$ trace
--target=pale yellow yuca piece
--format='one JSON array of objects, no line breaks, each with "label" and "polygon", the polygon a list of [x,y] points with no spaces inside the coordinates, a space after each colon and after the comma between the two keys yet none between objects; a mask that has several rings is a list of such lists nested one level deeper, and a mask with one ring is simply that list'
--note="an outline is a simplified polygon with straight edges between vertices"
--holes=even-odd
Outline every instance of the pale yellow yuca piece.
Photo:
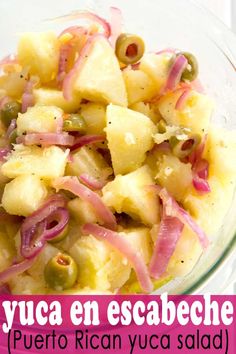
[{"label": "pale yellow yuca piece", "polygon": [[108,183],[103,189],[103,201],[107,206],[112,208],[119,213],[125,212],[135,219],[141,221],[145,224],[151,225],[159,222],[159,204],[158,199],[155,194],[146,187],[154,184],[154,180],[151,176],[150,170],[147,166],[143,166],[135,171],[124,176],[118,175],[113,181]]},{"label": "pale yellow yuca piece", "polygon": [[79,176],[84,173],[89,175],[97,179],[102,178],[112,173],[112,169],[108,165],[104,158],[94,149],[90,147],[84,146],[77,151],[72,154],[72,162],[68,162],[66,169],[66,174],[70,176]]},{"label": "pale yellow yuca piece", "polygon": [[123,71],[123,76],[126,86],[127,93],[128,99],[128,104],[129,106],[133,104],[141,101],[150,100],[156,93],[156,87],[153,81],[150,76],[149,76],[144,72],[140,70],[133,70],[130,68],[128,68]]},{"label": "pale yellow yuca piece", "polygon": [[34,89],[33,92],[35,103],[35,104],[49,106],[56,106],[62,109],[64,112],[69,113],[77,112],[80,106],[80,101],[81,101],[78,95],[77,95],[70,100],[65,100],[62,91],[50,88],[48,88],[40,87],[42,88]]},{"label": "pale yellow yuca piece", "polygon": [[43,284],[44,282],[44,271],[45,267],[49,260],[61,252],[55,243],[55,245],[49,244],[51,243],[46,243],[45,247],[43,249],[37,257],[36,260],[32,266],[27,272],[27,273],[33,277],[39,279]]},{"label": "pale yellow yuca piece", "polygon": [[126,229],[123,231],[119,233],[123,235],[124,235],[129,243],[131,244],[133,248],[143,259],[147,265],[150,261],[152,253],[152,248],[153,246],[150,233],[150,229],[145,227],[139,227],[135,228]]},{"label": "pale yellow yuca piece", "polygon": [[190,163],[183,163],[176,157],[172,155],[162,155],[161,159],[156,161],[156,168],[157,174],[156,172],[155,178],[156,182],[163,187],[165,187],[168,191],[177,201],[181,201],[185,197],[189,190],[192,186],[192,181],[193,177]]},{"label": "pale yellow yuca piece", "polygon": [[127,261],[122,255],[109,246],[105,241],[101,241],[90,235],[81,237],[72,247],[69,252],[78,265],[78,282],[81,288],[86,287],[100,291],[115,290],[122,286],[129,278],[131,269],[131,265]]},{"label": "pale yellow yuca piece", "polygon": [[68,206],[67,204],[68,209],[73,217],[79,224],[83,225],[87,223],[95,223],[99,220],[98,219],[94,210],[94,209],[91,204],[79,198],[75,198],[68,202]]},{"label": "pale yellow yuca piece", "polygon": [[99,37],[94,42],[87,57],[84,61],[83,65],[80,70],[74,84],[74,88],[82,97],[92,101],[96,101],[117,104],[123,106],[127,106],[127,96],[124,82],[117,58],[116,57],[113,49],[105,38]]},{"label": "pale yellow yuca piece", "polygon": [[8,268],[12,263],[13,257],[15,256],[16,252],[14,245],[14,243],[11,238],[8,237],[7,234],[1,231],[0,232],[0,272]]},{"label": "pale yellow yuca piece", "polygon": [[62,125],[62,119],[63,111],[59,108],[55,106],[45,106],[37,105],[32,107],[28,108],[27,112],[22,114],[23,113],[18,113],[17,124],[17,134],[20,135],[27,133],[53,133],[57,132],[58,124]]},{"label": "pale yellow yuca piece", "polygon": [[235,162],[236,150],[236,131],[228,131],[212,126],[207,137],[206,146],[204,152],[204,157],[208,160],[209,164],[209,176],[216,176],[226,187],[229,183],[234,186],[236,181],[236,166]]},{"label": "pale yellow yuca piece", "polygon": [[27,174],[33,174],[44,179],[51,179],[63,176],[69,152],[69,150],[63,151],[60,147],[53,146],[46,148],[42,148],[35,146],[25,146],[21,144],[17,144],[6,162],[2,166],[1,170],[4,175],[10,178],[15,178],[15,177]]},{"label": "pale yellow yuca piece", "polygon": [[11,73],[8,73],[10,74],[0,76],[0,86],[5,92],[5,96],[10,96],[17,99],[21,98],[22,95],[25,87],[26,81],[26,77],[21,73],[23,72],[15,72]]},{"label": "pale yellow yuca piece", "polygon": [[45,32],[41,33],[25,33],[21,35],[18,45],[18,51],[17,56],[20,64],[24,67],[29,67],[30,74],[39,76],[42,83],[49,82],[55,78],[58,70],[59,56],[59,40],[54,32]]},{"label": "pale yellow yuca piece", "polygon": [[151,104],[142,102],[138,102],[130,106],[130,110],[131,109],[138,112],[143,114],[151,119],[155,125],[161,118],[162,118],[159,112],[160,111],[155,110],[155,109]]},{"label": "pale yellow yuca piece", "polygon": [[152,136],[156,133],[157,129],[156,127],[150,119],[141,113],[133,111],[129,109],[113,105],[109,105],[107,109],[107,125],[106,129],[108,145],[111,155],[113,168],[116,175],[121,174],[125,174],[135,170],[141,166],[145,159],[147,150],[148,151],[153,147],[154,143]]},{"label": "pale yellow yuca piece", "polygon": [[156,95],[158,95],[158,94],[165,84],[166,83],[173,56],[173,54],[171,53],[166,53],[158,55],[154,53],[148,53],[144,55],[145,56],[141,59],[140,66],[140,70],[141,70],[147,74],[153,81],[154,82]]},{"label": "pale yellow yuca piece", "polygon": [[235,132],[226,131],[218,128],[211,128],[209,132],[204,153],[204,157],[209,161],[209,177],[208,181],[211,189],[211,192],[204,195],[201,195],[194,190],[185,198],[184,205],[196,219],[208,235],[214,235],[220,228],[226,214],[230,207],[232,201],[236,180],[235,176],[236,172],[236,168],[234,163],[236,151]]},{"label": "pale yellow yuca piece", "polygon": [[6,211],[10,214],[22,216],[27,216],[39,208],[43,201],[47,195],[47,189],[43,182],[41,181],[39,177],[32,175],[23,175],[17,177],[10,182],[5,185],[4,192],[2,198],[2,205]]},{"label": "pale yellow yuca piece", "polygon": [[200,257],[202,253],[202,247],[196,234],[188,228],[184,227],[183,231],[172,256],[169,262],[167,269],[168,274],[174,277],[184,276],[191,272]]},{"label": "pale yellow yuca piece", "polygon": [[202,195],[193,190],[188,195],[183,202],[183,204],[186,210],[189,211],[199,225],[205,231],[207,235],[213,235],[220,229],[225,215],[229,209],[233,197],[234,185],[231,184],[225,185],[222,184],[217,177],[209,177],[208,182],[212,192]]},{"label": "pale yellow yuca piece", "polygon": [[45,284],[42,280],[42,279],[35,278],[25,273],[18,275],[11,279],[10,278],[9,284],[11,291],[12,295],[45,295],[47,291]]},{"label": "pale yellow yuca piece", "polygon": [[102,104],[90,102],[89,103],[81,105],[81,109],[80,112],[86,123],[86,130],[87,134],[104,134],[104,129],[106,126],[106,106]]},{"label": "pale yellow yuca piece", "polygon": [[161,114],[166,121],[168,125],[183,126],[187,128],[190,128],[193,133],[198,133],[202,135],[207,133],[209,127],[210,121],[211,116],[213,111],[213,103],[209,97],[194,91],[191,92],[185,102],[183,109],[179,110],[175,110],[176,103],[180,96],[180,92],[178,90],[177,92],[169,93],[159,100],[157,106]]}]

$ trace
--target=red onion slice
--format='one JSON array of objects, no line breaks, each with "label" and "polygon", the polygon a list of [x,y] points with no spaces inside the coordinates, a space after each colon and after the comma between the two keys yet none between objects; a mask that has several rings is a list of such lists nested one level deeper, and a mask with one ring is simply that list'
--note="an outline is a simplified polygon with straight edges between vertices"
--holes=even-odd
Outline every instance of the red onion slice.
[{"label": "red onion slice", "polygon": [[190,92],[191,92],[190,89],[185,89],[181,94],[176,103],[175,108],[176,110],[181,111],[183,109],[187,99],[188,99]]},{"label": "red onion slice", "polygon": [[21,255],[25,258],[29,259],[33,258],[40,253],[45,245],[47,240],[55,239],[59,234],[63,231],[67,225],[69,221],[69,213],[67,209],[60,207],[53,211],[43,220],[38,223],[32,227],[27,229],[21,230]]},{"label": "red onion slice", "polygon": [[173,54],[177,53],[176,52],[176,49],[172,48],[166,48],[164,49],[159,51],[155,53],[156,55],[165,54],[167,53],[168,55],[168,53]]},{"label": "red onion slice", "polygon": [[201,142],[189,157],[189,162],[194,166],[198,161],[202,159],[202,156],[206,145],[207,135],[206,133],[203,137]]},{"label": "red onion slice", "polygon": [[115,7],[110,7],[110,20],[111,30],[111,34],[109,39],[111,44],[114,49],[116,42],[116,41],[119,35],[121,34],[122,30],[122,23],[123,17],[122,19],[122,14],[121,10]]},{"label": "red onion slice", "polygon": [[203,248],[207,248],[209,243],[209,241],[205,233],[197,224],[189,214],[189,213],[182,208],[178,204],[174,199],[167,191],[164,187],[163,187],[159,193],[160,198],[162,199],[163,205],[165,205],[165,211],[167,216],[174,217],[178,218],[181,222],[191,228],[193,232],[197,235],[201,244]]},{"label": "red onion slice", "polygon": [[73,151],[83,146],[92,144],[105,141],[106,137],[105,135],[86,135],[79,137],[75,139],[74,144],[71,148],[70,150]]},{"label": "red onion slice", "polygon": [[61,189],[67,190],[79,197],[83,200],[87,202],[92,206],[96,213],[98,217],[105,226],[113,230],[117,229],[117,225],[115,217],[107,206],[103,202],[100,196],[96,193],[92,191],[84,185],[80,183],[77,177],[72,177],[66,176],[68,177],[60,177],[54,180],[53,185],[56,190]]},{"label": "red onion slice", "polygon": [[79,176],[80,181],[88,187],[93,190],[100,190],[105,186],[106,182],[105,180],[98,180],[92,176],[85,173]]},{"label": "red onion slice", "polygon": [[85,36],[89,33],[88,32],[85,28],[77,26],[72,26],[70,27],[65,29],[59,36],[59,38],[68,33],[73,37],[65,43],[61,45],[60,49],[59,62],[57,78],[57,81],[59,84],[62,83],[67,73],[67,67],[70,55],[74,48],[73,40],[80,37]]},{"label": "red onion slice", "polygon": [[5,65],[12,64],[17,64],[18,62],[17,57],[13,54],[11,54],[7,56],[0,60],[0,68]]},{"label": "red onion slice", "polygon": [[15,264],[14,264],[2,272],[0,274],[0,283],[4,283],[8,282],[11,278],[16,276],[28,270],[33,264],[35,259],[26,259],[19,263]]},{"label": "red onion slice", "polygon": [[16,119],[12,119],[10,124],[7,130],[5,135],[6,139],[10,139],[9,138],[14,130],[15,130],[17,125],[16,124]]},{"label": "red onion slice", "polygon": [[17,139],[17,143],[22,143],[25,145],[38,145],[49,146],[53,145],[68,146],[73,146],[75,141],[74,137],[70,135],[67,133],[31,133],[23,136],[18,137]]},{"label": "red onion slice", "polygon": [[209,162],[203,158],[195,163],[193,167],[193,171],[201,178],[207,180],[209,175]]},{"label": "red onion slice", "polygon": [[183,224],[178,218],[166,216],[164,212],[164,214],[161,221],[159,230],[152,257],[150,262],[149,269],[150,274],[153,278],[157,279],[165,273],[170,259],[174,252],[178,241],[181,235],[183,228]]},{"label": "red onion slice", "polygon": [[115,232],[95,224],[87,224],[83,226],[82,231],[84,234],[88,235],[90,234],[99,239],[107,242],[114,248],[120,252],[132,265],[136,273],[140,285],[144,292],[149,293],[152,291],[153,287],[151,280],[149,276],[147,268],[142,257],[136,252],[128,241],[123,237],[119,234]]},{"label": "red onion slice", "polygon": [[9,154],[10,154],[11,150],[8,148],[0,148],[0,162],[5,162],[6,159]]},{"label": "red onion slice", "polygon": [[111,33],[110,25],[106,20],[95,14],[91,12],[87,11],[75,11],[70,14],[65,16],[62,16],[63,19],[74,20],[87,20],[93,24],[96,24],[103,28],[103,33],[102,33],[105,37],[109,38],[109,37]]},{"label": "red onion slice", "polygon": [[211,189],[209,184],[207,180],[204,179],[199,177],[196,173],[195,175],[194,173],[192,182],[194,187],[198,192],[203,193],[207,193],[211,192]]},{"label": "red onion slice", "polygon": [[168,90],[172,91],[176,88],[179,83],[181,79],[181,77],[188,63],[187,59],[182,55],[178,55],[175,59],[174,63],[173,64],[170,69],[166,85],[165,84],[164,92],[168,91]]},{"label": "red onion slice", "polygon": [[40,209],[37,210],[25,219],[22,225],[22,230],[33,227],[35,225],[45,219],[49,215],[57,209],[62,207],[63,208],[65,207],[67,203],[66,198],[59,194],[55,194],[51,196],[50,196]]},{"label": "red onion slice", "polygon": [[[69,213],[67,209],[63,208],[58,208],[58,209],[51,213],[47,219],[46,220],[47,225],[45,230],[43,236],[45,240],[50,240],[58,236],[64,230],[67,225],[69,221]],[[53,225],[51,228],[51,224]]]},{"label": "red onion slice", "polygon": [[29,107],[35,106],[34,105],[35,101],[34,103],[33,89],[36,83],[38,83],[33,79],[31,79],[27,81],[25,86],[23,95],[22,96],[22,113],[25,113]]}]

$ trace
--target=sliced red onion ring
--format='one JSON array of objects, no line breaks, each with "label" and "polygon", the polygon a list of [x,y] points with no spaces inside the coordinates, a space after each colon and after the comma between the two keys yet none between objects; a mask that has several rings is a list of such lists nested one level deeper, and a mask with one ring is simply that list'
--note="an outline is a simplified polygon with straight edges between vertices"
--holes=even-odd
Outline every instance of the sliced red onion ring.
[{"label": "sliced red onion ring", "polygon": [[211,190],[210,186],[207,180],[204,179],[199,177],[196,173],[195,175],[194,173],[192,182],[194,187],[198,192],[203,193],[209,193]]},{"label": "sliced red onion ring", "polygon": [[152,277],[156,279],[163,275],[166,271],[169,261],[175,250],[178,241],[181,235],[184,226],[182,222],[178,218],[166,216],[164,211],[163,216],[161,221],[159,230],[152,257],[150,263],[149,268],[149,272]]},{"label": "sliced red onion ring", "polygon": [[106,138],[105,135],[86,135],[79,137],[75,139],[74,144],[71,148],[70,150],[73,151],[83,146],[92,144],[105,141]]},{"label": "sliced red onion ring", "polygon": [[[48,229],[48,219],[50,224],[52,221],[51,217],[53,214],[56,218],[57,224],[60,224],[56,230],[60,229],[62,224],[67,220],[65,213],[66,199],[62,196],[57,194],[52,196],[46,201],[42,207],[33,213],[25,219],[21,226],[20,232],[21,234],[21,255],[25,258],[31,259],[35,257],[42,249],[45,244],[45,234],[48,240],[49,236],[56,237],[54,228]],[[60,209],[60,213],[56,214],[54,213]],[[60,223],[58,220],[61,220],[61,225]]]},{"label": "sliced red onion ring", "polygon": [[33,88],[35,84],[33,81],[34,80],[28,80],[25,86],[24,92],[22,96],[22,113],[25,113],[29,107],[35,106],[34,105],[34,99],[33,92]]},{"label": "sliced red onion ring", "polygon": [[35,257],[42,249],[45,245],[47,240],[51,240],[58,236],[65,228],[69,221],[69,213],[67,209],[63,208],[58,208],[49,214],[47,218],[32,227],[21,232],[21,253],[24,258],[30,259]]},{"label": "sliced red onion ring", "polygon": [[75,141],[74,137],[68,134],[69,133],[32,133],[21,136],[16,139],[17,143],[22,143],[25,145],[38,145],[49,146],[53,145],[68,146],[73,146]]},{"label": "sliced red onion ring", "polygon": [[110,42],[113,48],[115,47],[116,41],[119,35],[121,34],[122,30],[122,23],[123,17],[122,19],[122,14],[121,10],[115,7],[110,7],[110,23],[111,29]]},{"label": "sliced red onion ring", "polygon": [[65,29],[60,33],[59,38],[68,33],[72,35],[74,37],[79,37],[79,36],[88,34],[87,28],[86,30],[84,27],[78,26],[71,26]]},{"label": "sliced red onion ring", "polygon": [[205,134],[201,142],[189,157],[189,162],[192,164],[193,168],[195,164],[202,159],[202,156],[206,145],[207,135],[208,134]]},{"label": "sliced red onion ring", "polygon": [[5,162],[6,158],[9,154],[11,151],[9,148],[0,148],[0,162]]},{"label": "sliced red onion ring", "polygon": [[76,26],[71,26],[63,31],[59,36],[59,38],[65,34],[68,33],[72,35],[72,37],[69,41],[64,44],[61,45],[60,49],[59,62],[57,78],[57,81],[59,84],[62,83],[67,73],[67,66],[71,53],[74,48],[74,46],[72,42],[75,38],[87,35],[88,33],[86,29],[82,27]]},{"label": "sliced red onion ring", "polygon": [[79,176],[80,181],[88,187],[93,190],[100,190],[104,187],[107,182],[104,180],[98,180],[92,176],[85,173]]},{"label": "sliced red onion ring", "polygon": [[10,64],[17,64],[18,62],[17,57],[13,54],[11,54],[7,56],[0,60],[0,68],[5,65]]},{"label": "sliced red onion ring", "polygon": [[186,211],[181,207],[179,205],[174,199],[167,191],[166,189],[161,187],[157,185],[154,185],[147,187],[158,194],[162,201],[165,209],[165,214],[166,216],[176,218],[184,224],[191,228],[193,232],[197,235],[201,244],[203,248],[207,248],[209,244],[209,241],[205,233],[197,224],[187,211]]},{"label": "sliced red onion ring", "polygon": [[169,142],[165,141],[159,144],[154,144],[154,146],[150,152],[151,153],[159,152],[159,151],[167,154],[171,152],[171,148],[170,147]]},{"label": "sliced red onion ring", "polygon": [[207,180],[209,175],[209,163],[207,160],[203,159],[200,159],[202,160],[197,161],[194,165],[193,169],[196,174],[201,178]]},{"label": "sliced red onion ring", "polygon": [[12,119],[10,124],[7,130],[5,135],[6,139],[10,139],[9,138],[14,130],[15,130],[17,125],[16,124],[16,119]]},{"label": "sliced red onion ring", "polygon": [[191,91],[189,90],[191,89],[185,89],[181,94],[176,103],[175,108],[176,110],[181,111],[183,109],[187,99],[188,98]]},{"label": "sliced red onion ring", "polygon": [[50,196],[47,201],[43,204],[41,208],[37,210],[25,219],[22,225],[21,230],[24,232],[25,229],[32,228],[33,226],[47,218],[52,212],[59,208],[64,208],[66,207],[67,201],[62,195],[58,194],[53,194],[55,195]]},{"label": "sliced red onion ring", "polygon": [[[67,225],[69,221],[69,213],[67,209],[65,208],[58,208],[58,209],[51,213],[47,219],[46,221],[47,223],[45,231],[43,236],[45,240],[50,240],[56,237],[64,230]],[[52,224],[53,226],[50,225]]]},{"label": "sliced red onion ring", "polygon": [[176,49],[172,48],[166,48],[164,49],[159,51],[154,54],[158,54],[157,55],[168,53],[175,54],[176,53]]},{"label": "sliced red onion ring", "polygon": [[19,263],[11,265],[10,267],[0,273],[0,283],[4,283],[8,282],[11,278],[16,276],[28,270],[33,264],[35,259],[26,259]]},{"label": "sliced red onion ring", "polygon": [[63,95],[66,100],[71,100],[73,97],[73,83],[76,76],[77,78],[85,61],[90,52],[91,48],[93,44],[99,37],[104,37],[100,34],[95,34],[89,38],[81,51],[79,56],[75,63],[73,68],[70,71],[64,78],[62,90],[63,90]]},{"label": "sliced red onion ring", "polygon": [[188,63],[187,59],[182,55],[178,55],[175,59],[173,64],[170,69],[167,81],[165,86],[164,91],[165,92],[169,90],[172,91],[176,88],[179,83],[181,79],[181,77]]},{"label": "sliced red onion ring", "polygon": [[192,154],[191,154],[189,158],[189,162],[192,164],[193,178],[192,182],[195,189],[199,192],[203,194],[204,193],[209,193],[211,190],[210,186],[207,180],[209,175],[209,165],[208,161],[202,158],[206,143],[207,136],[206,134],[202,140],[202,141]]},{"label": "sliced red onion ring", "polygon": [[96,193],[92,191],[84,185],[80,183],[76,177],[65,176],[67,177],[60,177],[54,180],[53,186],[56,190],[61,189],[67,190],[79,197],[83,200],[87,202],[92,206],[96,213],[98,217],[105,226],[116,231],[117,225],[115,217],[107,206],[103,202],[100,196]]},{"label": "sliced red onion ring", "polygon": [[75,11],[70,14],[65,16],[60,17],[59,19],[72,20],[87,20],[91,22],[100,26],[103,30],[103,35],[108,38],[110,38],[109,37],[111,33],[110,25],[106,20],[95,14],[87,11]]},{"label": "sliced red onion ring", "polygon": [[189,213],[182,208],[178,204],[174,199],[167,191],[164,187],[160,192],[159,195],[165,207],[166,214],[167,216],[176,217],[184,224],[191,228],[193,232],[197,235],[201,244],[203,248],[207,248],[209,244],[209,241],[204,231],[200,228],[189,214]]},{"label": "sliced red onion ring", "polygon": [[121,253],[132,265],[136,273],[140,285],[144,292],[149,293],[152,291],[153,287],[151,280],[149,276],[148,271],[143,259],[139,254],[124,237],[117,233],[95,224],[87,224],[83,226],[82,231],[84,234],[88,235],[90,234],[99,239],[107,242],[113,247]]}]

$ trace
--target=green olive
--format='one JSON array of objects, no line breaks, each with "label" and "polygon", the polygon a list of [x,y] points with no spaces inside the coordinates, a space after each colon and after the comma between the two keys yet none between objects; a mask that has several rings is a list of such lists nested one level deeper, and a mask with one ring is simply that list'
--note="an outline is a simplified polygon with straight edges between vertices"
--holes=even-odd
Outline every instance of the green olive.
[{"label": "green olive", "polygon": [[139,36],[131,34],[127,34],[123,33],[118,38],[116,42],[116,46],[115,51],[117,57],[119,61],[127,65],[136,63],[137,62],[141,59],[144,53],[145,49],[145,45],[143,40]]},{"label": "green olive", "polygon": [[44,273],[45,280],[49,287],[58,290],[62,290],[72,288],[75,283],[77,279],[78,272],[78,268],[73,258],[69,255],[63,253],[59,253],[51,259],[47,264],[45,268]]},{"label": "green olive", "polygon": [[14,129],[11,133],[9,137],[9,140],[10,144],[16,144],[17,133],[17,129]]},{"label": "green olive", "polygon": [[15,101],[11,101],[11,102],[6,103],[3,107],[1,111],[1,120],[6,127],[8,127],[9,126],[12,119],[16,119],[18,116],[18,114],[21,110],[21,106],[19,102]]},{"label": "green olive", "polygon": [[188,62],[188,66],[187,67],[184,71],[182,75],[181,80],[186,81],[193,81],[197,78],[198,74],[198,63],[196,58],[193,54],[186,52],[182,52],[181,55],[185,56]]},{"label": "green olive", "polygon": [[169,139],[169,143],[173,153],[175,156],[181,159],[186,157],[190,155],[200,143],[201,139],[200,135],[196,134],[192,134],[194,135],[189,135],[186,139],[182,140],[178,139],[178,137],[177,136],[173,136]]},{"label": "green olive", "polygon": [[86,131],[86,123],[82,116],[78,114],[72,114],[64,121],[63,126],[63,130],[66,131],[70,132],[75,131],[83,133],[87,132]]},{"label": "green olive", "polygon": [[67,224],[63,231],[56,237],[50,240],[48,240],[48,242],[53,244],[56,243],[57,243],[65,239],[68,233],[68,224]]},{"label": "green olive", "polygon": [[158,132],[162,134],[166,132],[166,121],[165,123],[164,119],[161,119],[158,123]]}]

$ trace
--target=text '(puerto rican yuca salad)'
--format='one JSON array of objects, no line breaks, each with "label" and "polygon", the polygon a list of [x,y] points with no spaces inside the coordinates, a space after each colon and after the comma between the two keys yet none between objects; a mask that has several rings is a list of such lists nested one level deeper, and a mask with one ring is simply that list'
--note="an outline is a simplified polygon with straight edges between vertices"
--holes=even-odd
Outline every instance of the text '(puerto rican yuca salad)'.
[{"label": "text '(puerto rican yuca salad)'", "polygon": [[1,200],[0,219],[0,292],[16,294],[150,293],[176,277],[182,277],[191,271],[219,228],[230,205],[235,183],[236,168],[232,163],[236,151],[235,134],[209,125],[214,105],[206,94],[198,78],[198,62],[193,54],[170,48],[153,53],[145,50],[144,40],[137,35],[122,32],[121,12],[116,8],[111,8],[111,23],[88,11],[78,11],[67,18],[76,20],[76,25],[67,28],[59,35],[52,32],[21,34],[16,55],[11,55],[1,60],[0,93],[0,193]]}]

